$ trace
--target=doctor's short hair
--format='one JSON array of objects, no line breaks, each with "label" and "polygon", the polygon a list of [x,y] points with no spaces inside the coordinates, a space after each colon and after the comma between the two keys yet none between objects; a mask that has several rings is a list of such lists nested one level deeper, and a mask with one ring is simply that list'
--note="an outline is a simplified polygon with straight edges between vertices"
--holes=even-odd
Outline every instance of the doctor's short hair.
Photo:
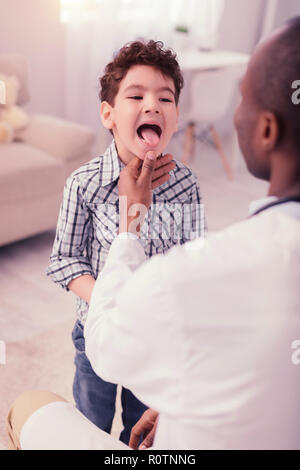
[{"label": "doctor's short hair", "polygon": [[139,65],[146,65],[154,67],[166,76],[172,78],[175,88],[175,103],[178,104],[180,93],[183,86],[183,76],[179,65],[176,58],[176,54],[173,50],[164,48],[164,44],[160,41],[149,40],[147,43],[139,40],[126,44],[120,49],[111,62],[107,64],[103,75],[99,80],[101,89],[99,95],[100,100],[108,102],[112,106],[114,106],[114,99],[118,92],[120,83],[132,66]]},{"label": "doctor's short hair", "polygon": [[279,143],[283,141],[287,141],[300,156],[300,103],[295,101],[294,97],[300,96],[300,92],[294,89],[295,84],[299,87],[300,79],[300,16],[296,16],[288,20],[283,24],[279,33],[269,49],[268,54],[265,54],[263,66],[256,69],[256,79],[254,83],[254,95],[256,102],[259,107],[273,112],[277,117],[280,127],[280,136]]}]

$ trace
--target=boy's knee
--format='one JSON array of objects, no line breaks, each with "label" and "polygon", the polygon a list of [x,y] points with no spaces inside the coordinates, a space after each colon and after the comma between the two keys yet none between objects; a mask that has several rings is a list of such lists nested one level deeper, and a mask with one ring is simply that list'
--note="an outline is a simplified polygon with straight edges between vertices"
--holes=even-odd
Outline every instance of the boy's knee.
[{"label": "boy's knee", "polygon": [[14,410],[19,412],[24,415],[29,416],[38,409],[52,402],[61,401],[66,401],[64,398],[52,392],[47,391],[35,390],[30,390],[22,393],[15,401],[13,407]]},{"label": "boy's knee", "polygon": [[35,411],[44,406],[50,403],[58,401],[66,401],[64,398],[52,392],[35,390],[26,391],[19,395],[11,407],[8,416],[8,423],[13,432],[19,439],[21,432],[22,428],[25,423]]},{"label": "boy's knee", "polygon": [[67,401],[62,397],[52,392],[39,390],[29,390],[24,392],[16,399],[14,404],[25,408],[30,407],[36,407],[38,408],[52,402],[59,401]]}]

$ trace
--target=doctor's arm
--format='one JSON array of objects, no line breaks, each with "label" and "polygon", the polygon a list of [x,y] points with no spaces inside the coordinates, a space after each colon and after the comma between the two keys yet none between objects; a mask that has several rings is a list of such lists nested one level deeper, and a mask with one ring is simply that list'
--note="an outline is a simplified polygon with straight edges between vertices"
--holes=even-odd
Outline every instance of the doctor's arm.
[{"label": "doctor's arm", "polygon": [[105,266],[95,284],[91,298],[89,310],[84,330],[86,349],[86,353],[96,374],[106,381],[120,384],[129,389],[141,400],[149,406],[160,411],[175,408],[176,403],[170,399],[178,379],[178,349],[180,329],[175,327],[178,322],[168,282],[168,273],[165,269],[165,257],[158,255],[145,262],[144,250],[137,239],[123,239],[120,234],[112,244]]}]

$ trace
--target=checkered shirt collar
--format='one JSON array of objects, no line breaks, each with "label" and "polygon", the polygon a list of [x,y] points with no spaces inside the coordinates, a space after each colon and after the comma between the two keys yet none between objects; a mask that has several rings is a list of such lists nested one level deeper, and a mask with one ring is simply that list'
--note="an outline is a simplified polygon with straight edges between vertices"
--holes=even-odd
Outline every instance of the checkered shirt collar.
[{"label": "checkered shirt collar", "polygon": [[119,158],[116,146],[114,139],[113,141],[102,156],[99,174],[99,183],[101,187],[103,187],[113,182],[119,177],[120,173],[125,166],[125,165]]}]

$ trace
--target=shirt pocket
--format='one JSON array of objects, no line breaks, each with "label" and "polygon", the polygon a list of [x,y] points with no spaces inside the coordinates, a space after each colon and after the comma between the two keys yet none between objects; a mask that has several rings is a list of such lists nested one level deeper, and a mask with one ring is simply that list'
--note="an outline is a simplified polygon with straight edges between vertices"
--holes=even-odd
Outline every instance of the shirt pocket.
[{"label": "shirt pocket", "polygon": [[89,209],[91,214],[94,233],[94,235],[97,240],[104,248],[109,249],[113,241],[116,237],[118,233],[119,223],[119,208],[118,204],[106,203],[94,203],[89,205]]}]

